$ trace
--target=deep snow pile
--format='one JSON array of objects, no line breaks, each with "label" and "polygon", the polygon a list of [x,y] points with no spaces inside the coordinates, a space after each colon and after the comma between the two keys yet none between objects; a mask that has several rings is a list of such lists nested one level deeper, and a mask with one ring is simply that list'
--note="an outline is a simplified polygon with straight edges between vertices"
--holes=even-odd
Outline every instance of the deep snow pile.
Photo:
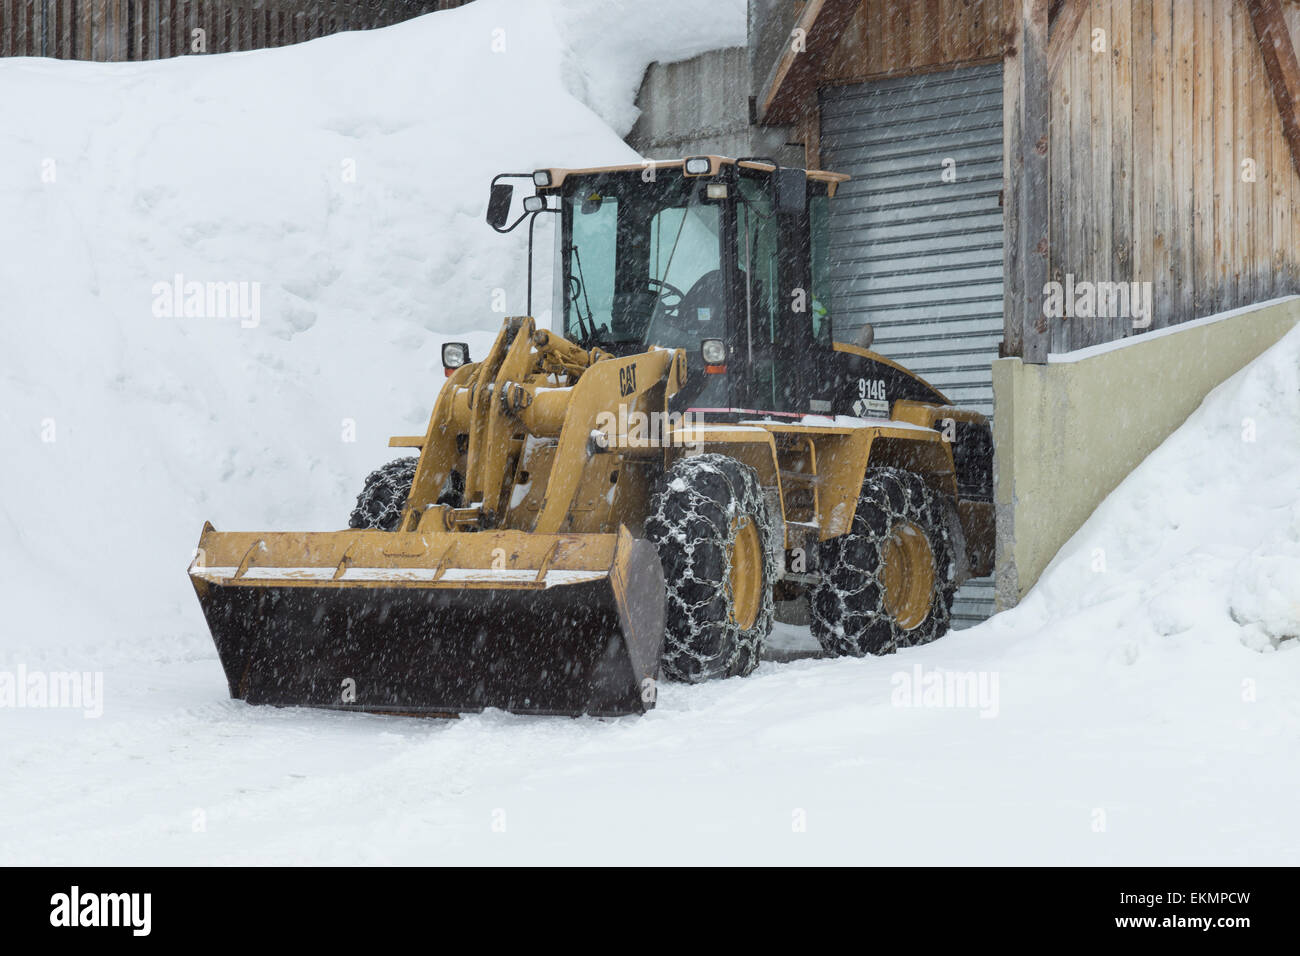
[{"label": "deep snow pile", "polygon": [[[7,466],[0,470],[0,671],[74,668],[103,672],[103,715],[91,720],[72,710],[0,709],[0,862],[674,862],[691,861],[1295,863],[1300,857],[1296,744],[1300,731],[1300,329],[1222,387],[1097,510],[1020,608],[933,644],[885,658],[764,664],[753,677],[688,688],[669,684],[649,717],[611,721],[519,718],[492,713],[453,722],[252,708],[231,700],[183,570],[204,517],[224,528],[339,528],[365,472],[387,458],[386,436],[422,430],[441,379],[438,344],[468,334],[478,350],[501,315],[490,310],[495,287],[520,309],[523,236],[497,237],[481,221],[488,176],[540,164],[630,160],[621,140],[642,61],[739,41],[744,5],[684,4],[672,16],[660,5],[480,2],[376,33],[343,35],[286,50],[128,66],[0,60],[0,415]],[[190,279],[261,282],[261,322],[155,317],[153,286],[179,272]],[[929,697],[936,680],[968,675],[969,698]],[[507,53],[492,53],[493,30],[504,28]]]},{"label": "deep snow pile", "polygon": [[[636,119],[632,102],[645,64],[744,40],[744,2],[656,4],[654,15],[632,2],[479,0],[473,4],[378,31],[340,35],[281,50],[114,65],[25,59],[0,61],[0,305],[0,417],[7,463],[0,471],[0,572],[6,607],[3,647],[59,648],[120,637],[158,637],[166,648],[202,649],[193,595],[182,571],[205,518],[220,528],[342,528],[365,475],[391,457],[387,436],[422,432],[442,381],[440,342],[466,337],[480,355],[505,314],[523,313],[526,229],[501,237],[483,223],[489,180],[496,172],[637,160],[618,135]],[[256,319],[159,317],[157,286],[193,282],[257,284]],[[621,129],[614,131],[574,93],[586,96]],[[538,283],[542,319],[550,292]]]}]

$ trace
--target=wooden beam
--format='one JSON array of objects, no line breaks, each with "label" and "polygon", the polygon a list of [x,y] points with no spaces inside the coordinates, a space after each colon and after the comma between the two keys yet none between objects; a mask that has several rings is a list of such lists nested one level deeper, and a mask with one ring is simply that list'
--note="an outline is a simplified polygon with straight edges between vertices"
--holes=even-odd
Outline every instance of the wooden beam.
[{"label": "wooden beam", "polygon": [[1020,10],[1022,0],[1004,0],[1003,118],[1003,219],[1004,333],[999,352],[1000,356],[1020,356],[1023,352],[1021,289],[1020,207],[1019,198],[1021,177],[1019,155],[1023,116],[1021,107],[1022,77]]},{"label": "wooden beam", "polygon": [[1247,0],[1247,9],[1250,15],[1294,167],[1300,174],[1300,118],[1296,115],[1300,100],[1300,66],[1279,0]]},{"label": "wooden beam", "polygon": [[1050,38],[1048,48],[1048,75],[1055,75],[1066,56],[1075,33],[1089,5],[1090,0],[1064,0],[1064,4],[1058,13],[1054,12],[1050,30]]},{"label": "wooden beam", "polygon": [[796,141],[804,144],[804,164],[807,169],[821,169],[820,105],[814,97],[807,109],[803,118],[795,125]]},{"label": "wooden beam", "polygon": [[798,59],[801,51],[794,43],[795,31],[802,31],[805,37],[811,33],[812,26],[821,10],[824,0],[810,0],[795,21],[784,41],[781,54],[774,66],[763,89],[758,92],[756,107],[757,118],[760,123],[769,122],[768,115],[777,101],[779,95]]},{"label": "wooden beam", "polygon": [[1045,364],[1049,348],[1049,323],[1043,313],[1044,291],[1049,272],[1049,131],[1050,91],[1047,73],[1049,0],[1015,0],[1013,33],[1004,68],[1004,148],[1007,159],[1004,195],[1004,355],[1018,355],[1026,363]]},{"label": "wooden beam", "polygon": [[[804,114],[810,97],[815,100],[821,67],[826,63],[835,44],[857,8],[857,0],[809,0],[784,41],[783,51],[769,75],[769,80],[756,97],[756,112],[758,123],[765,125],[783,125],[797,123]],[[796,47],[795,31],[802,31],[803,43]]]}]

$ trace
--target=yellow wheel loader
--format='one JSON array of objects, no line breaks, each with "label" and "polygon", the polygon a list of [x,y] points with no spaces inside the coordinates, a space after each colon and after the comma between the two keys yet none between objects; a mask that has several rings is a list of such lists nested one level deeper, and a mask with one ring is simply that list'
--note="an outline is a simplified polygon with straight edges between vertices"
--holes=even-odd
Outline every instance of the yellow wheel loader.
[{"label": "yellow wheel loader", "polygon": [[[835,341],[830,316],[829,207],[842,175],[780,166],[771,160],[698,156],[668,163],[499,175],[492,182],[487,221],[502,233],[529,221],[529,314],[532,310],[533,236],[538,221],[554,227],[555,273],[552,329],[541,329],[530,316],[507,318],[486,355],[473,359],[466,343],[446,343],[442,355],[447,375],[424,435],[391,439],[392,446],[419,450],[371,474],[345,532],[203,532],[189,571],[234,697],[259,703],[411,714],[452,714],[491,707],[529,714],[623,715],[652,708],[660,677],[690,682],[747,674],[757,666],[772,628],[775,601],[807,600],[812,631],[827,655],[879,654],[934,639],[947,630],[953,592],[965,577],[989,573],[993,553],[992,452],[989,422],[868,347]],[[518,201],[515,179],[532,191]]]}]

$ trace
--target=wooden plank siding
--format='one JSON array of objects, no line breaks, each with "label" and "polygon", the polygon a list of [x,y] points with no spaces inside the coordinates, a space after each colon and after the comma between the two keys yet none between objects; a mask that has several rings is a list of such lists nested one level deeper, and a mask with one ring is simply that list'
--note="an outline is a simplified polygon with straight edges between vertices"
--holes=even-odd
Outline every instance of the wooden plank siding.
[{"label": "wooden plank siding", "polygon": [[[1110,9],[1110,44],[1108,53],[1110,94],[1108,108],[1112,133],[1110,140],[1111,170],[1111,195],[1136,197],[1136,186],[1133,173],[1135,162],[1133,73],[1134,56],[1132,24],[1132,3],[1121,5],[1112,5]],[[1112,210],[1109,274],[1118,281],[1134,273],[1133,232],[1135,201],[1113,203]],[[1115,316],[1107,324],[1098,323],[1098,328],[1105,330],[1105,341],[1123,337],[1132,320]]]},{"label": "wooden plank siding", "polygon": [[[1049,130],[1050,144],[1070,144],[1071,138],[1069,100],[1071,93],[1071,82],[1052,84],[1049,111]],[[1051,242],[1068,244],[1072,237],[1074,204],[1069,189],[1057,189],[1050,194]],[[1049,182],[1073,183],[1073,150],[1066,148],[1049,148]],[[1065,278],[1061,268],[1068,256],[1052,256],[1049,262],[1049,280],[1063,283]],[[1063,344],[1058,338],[1064,326],[1060,323],[1049,323],[1048,330],[1050,346],[1048,351],[1060,351]],[[1064,69],[1071,78],[1073,73],[1072,64],[1063,63],[1057,69]]]},{"label": "wooden plank siding", "polygon": [[1230,308],[1237,303],[1237,276],[1239,269],[1236,249],[1235,198],[1238,173],[1236,157],[1239,151],[1234,113],[1235,85],[1233,77],[1234,57],[1232,15],[1236,0],[1213,0],[1213,71],[1211,93],[1214,129],[1213,192],[1214,209],[1211,250],[1213,265],[1209,303],[1215,312]]},{"label": "wooden plank siding", "polygon": [[1024,347],[1023,329],[1017,318],[1020,308],[1018,297],[1022,293],[1015,280],[1023,274],[1021,263],[1021,244],[1018,187],[1022,180],[1019,147],[1023,134],[1022,74],[1023,64],[1019,47],[1015,42],[1020,23],[1020,0],[1005,0],[1003,11],[1007,49],[1003,63],[1003,211],[1004,336],[1000,351],[1002,355],[1021,355]]},{"label": "wooden plank siding", "polygon": [[1131,93],[1131,186],[1133,198],[1131,212],[1129,254],[1129,264],[1117,266],[1116,272],[1148,275],[1153,277],[1153,303],[1155,298],[1154,281],[1158,273],[1156,267],[1154,136],[1155,123],[1154,96],[1154,83],[1133,83],[1132,64],[1150,62],[1154,41],[1153,31],[1144,29],[1144,25],[1155,23],[1154,0],[1134,0],[1127,28],[1129,36],[1126,46],[1131,50],[1131,57],[1118,57],[1117,61],[1125,64],[1124,71]]},{"label": "wooden plank siding", "polygon": [[[1133,281],[1153,283],[1153,329],[1299,290],[1300,185],[1247,10],[1241,0],[1091,0],[1052,80],[1052,149],[1070,154],[1051,159],[1052,279],[1071,274],[1078,281]],[[1130,320],[1066,320],[1052,336],[1054,352],[1135,334]],[[1293,38],[1300,29],[1300,7],[1289,2],[1284,9]],[[1093,52],[1094,30],[1106,30],[1107,56]]]},{"label": "wooden plank siding", "polygon": [[[1016,33],[1021,58],[1021,93],[1022,133],[1020,147],[1020,178],[1016,213],[1020,218],[1021,278],[1008,277],[1007,286],[1019,281],[1025,287],[1019,292],[1023,343],[1021,353],[1026,362],[1045,363],[1050,350],[1050,323],[1043,313],[1043,294],[1050,277],[1051,196],[1050,191],[1050,129],[1051,93],[1048,66],[1049,27],[1049,0],[1022,0]],[[1007,308],[1005,317],[1014,320],[1014,310]]]},{"label": "wooden plank siding", "polygon": [[[1112,142],[1115,125],[1111,108],[1114,87],[1111,66],[1115,38],[1111,30],[1111,5],[1103,2],[1090,5],[1091,32],[1084,72],[1090,91],[1091,114],[1081,125],[1081,134],[1091,146],[1092,174],[1085,186],[1093,200],[1093,213],[1087,237],[1088,246],[1083,263],[1086,269],[1084,274],[1074,273],[1075,280],[1108,281],[1113,278],[1111,256],[1113,247],[1115,203],[1095,199],[1112,195],[1114,155]],[[1084,347],[1110,340],[1109,323],[1099,320],[1067,323],[1072,347]],[[1068,262],[1061,271],[1070,273]]]},{"label": "wooden plank siding", "polygon": [[[1092,237],[1096,212],[1094,203],[1089,200],[1093,177],[1093,160],[1091,142],[1088,134],[1092,121],[1092,86],[1090,78],[1094,68],[1094,57],[1091,51],[1092,36],[1091,8],[1089,4],[1084,10],[1069,46],[1070,54],[1062,65],[1071,78],[1072,85],[1066,98],[1069,108],[1068,119],[1063,118],[1060,125],[1070,130],[1070,140],[1054,144],[1055,149],[1067,149],[1071,155],[1071,180],[1051,184],[1053,189],[1063,193],[1063,200],[1072,206],[1072,218],[1067,234],[1062,223],[1052,223],[1053,235],[1065,235],[1067,240],[1064,250],[1054,250],[1053,259],[1059,261],[1055,271],[1063,276],[1070,267],[1091,268]],[[1066,336],[1072,327],[1062,323],[1052,323],[1053,351],[1065,351],[1069,346]]]},{"label": "wooden plank siding", "polygon": [[904,75],[1000,60],[1005,48],[1005,4],[999,0],[976,2],[969,0],[863,0],[848,19],[819,75],[820,86],[854,83],[896,75]]},{"label": "wooden plank siding", "polygon": [[27,56],[104,61],[132,61],[192,54],[193,29],[205,29],[206,53],[233,52],[301,42],[344,30],[371,29],[391,25],[423,14],[460,6],[470,0],[249,0],[0,0],[0,56]]},{"label": "wooden plank siding", "polygon": [[[1047,276],[1053,280],[1150,282],[1153,308],[1150,327],[1154,329],[1300,290],[1300,181],[1246,0],[1054,0],[1050,53],[1049,255]],[[833,43],[819,47],[814,76],[791,88],[782,109],[796,117],[794,136],[806,145],[809,163],[817,160],[817,89],[1002,60],[1004,68],[1004,177],[1007,202],[1015,201],[1019,59],[1014,44],[1020,0],[862,0],[834,18]],[[1050,350],[1064,351],[1136,334],[1130,315],[1052,324]],[[1007,207],[1004,266],[1009,289],[1023,276],[1019,222]],[[1300,36],[1300,1],[1284,0],[1279,9],[1292,38]],[[1007,354],[1022,354],[1025,338],[1008,317],[1004,347]],[[817,37],[816,22],[808,42],[826,43]]]}]

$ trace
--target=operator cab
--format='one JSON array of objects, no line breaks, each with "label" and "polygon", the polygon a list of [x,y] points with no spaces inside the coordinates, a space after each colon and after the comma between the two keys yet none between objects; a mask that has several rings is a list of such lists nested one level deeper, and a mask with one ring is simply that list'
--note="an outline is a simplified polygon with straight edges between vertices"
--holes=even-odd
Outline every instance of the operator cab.
[{"label": "operator cab", "polygon": [[831,352],[828,203],[843,175],[783,167],[770,160],[703,157],[593,170],[540,169],[532,177],[538,193],[525,201],[525,211],[556,213],[554,322],[572,342],[624,356],[659,347],[685,350],[688,357],[687,385],[680,397],[681,409],[753,417],[756,412],[796,416],[809,413],[819,361]]}]

